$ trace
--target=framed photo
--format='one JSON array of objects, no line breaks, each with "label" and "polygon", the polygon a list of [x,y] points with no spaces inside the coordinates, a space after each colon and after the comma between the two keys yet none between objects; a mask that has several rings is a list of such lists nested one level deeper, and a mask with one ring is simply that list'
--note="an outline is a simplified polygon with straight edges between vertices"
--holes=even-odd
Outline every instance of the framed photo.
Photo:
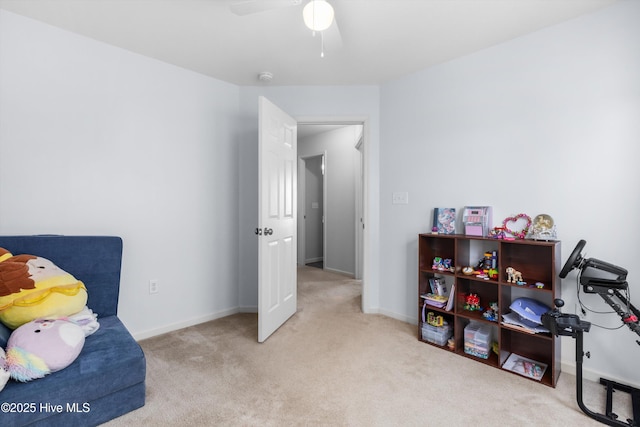
[{"label": "framed photo", "polygon": [[455,234],[456,230],[456,212],[455,208],[434,208],[433,222],[433,226],[434,232],[437,228],[437,232],[440,234]]}]

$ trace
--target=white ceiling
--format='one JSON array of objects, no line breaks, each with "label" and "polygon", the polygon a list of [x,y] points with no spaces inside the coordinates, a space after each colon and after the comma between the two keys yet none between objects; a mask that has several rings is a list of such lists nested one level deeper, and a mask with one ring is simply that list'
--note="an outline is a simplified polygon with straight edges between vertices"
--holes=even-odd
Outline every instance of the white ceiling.
[{"label": "white ceiling", "polygon": [[328,0],[334,7],[342,44],[336,47],[337,38],[326,35],[325,58],[320,57],[320,38],[311,34],[302,21],[302,4],[243,16],[232,13],[229,6],[242,0],[0,0],[0,8],[34,18],[134,52],[239,85],[261,85],[257,78],[259,72],[268,71],[274,75],[271,85],[321,85],[378,84],[488,47],[605,7],[619,0]]}]

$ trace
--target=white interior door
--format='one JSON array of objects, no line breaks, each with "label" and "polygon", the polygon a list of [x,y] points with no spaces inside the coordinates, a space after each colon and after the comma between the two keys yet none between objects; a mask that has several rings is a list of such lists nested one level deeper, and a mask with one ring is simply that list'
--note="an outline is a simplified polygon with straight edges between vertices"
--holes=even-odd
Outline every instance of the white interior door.
[{"label": "white interior door", "polygon": [[258,317],[258,341],[263,342],[297,311],[297,282],[296,269],[297,245],[297,122],[265,98],[259,97],[259,217],[258,236],[259,240]]}]

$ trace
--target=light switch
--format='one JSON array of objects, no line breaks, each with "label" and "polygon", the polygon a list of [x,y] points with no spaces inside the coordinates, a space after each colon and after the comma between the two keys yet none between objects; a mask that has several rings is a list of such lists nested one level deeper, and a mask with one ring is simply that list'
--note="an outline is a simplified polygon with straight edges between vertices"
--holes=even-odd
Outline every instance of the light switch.
[{"label": "light switch", "polygon": [[395,204],[408,204],[408,192],[394,192],[392,196],[392,203]]},{"label": "light switch", "polygon": [[319,202],[312,202],[311,204],[311,208],[314,209],[318,209],[319,207]]}]

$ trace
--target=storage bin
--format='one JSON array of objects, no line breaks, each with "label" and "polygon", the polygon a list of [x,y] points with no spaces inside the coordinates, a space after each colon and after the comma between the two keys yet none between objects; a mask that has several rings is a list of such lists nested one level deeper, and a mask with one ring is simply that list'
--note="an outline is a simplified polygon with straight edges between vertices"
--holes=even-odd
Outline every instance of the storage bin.
[{"label": "storage bin", "polygon": [[422,326],[422,336],[423,340],[442,346],[446,345],[447,341],[452,336],[451,325],[444,325],[439,327],[430,325],[425,322]]},{"label": "storage bin", "polygon": [[464,334],[464,349],[465,353],[484,359],[488,358],[491,349],[492,339],[492,329],[491,325],[487,325],[475,323],[471,323],[465,327]]}]

